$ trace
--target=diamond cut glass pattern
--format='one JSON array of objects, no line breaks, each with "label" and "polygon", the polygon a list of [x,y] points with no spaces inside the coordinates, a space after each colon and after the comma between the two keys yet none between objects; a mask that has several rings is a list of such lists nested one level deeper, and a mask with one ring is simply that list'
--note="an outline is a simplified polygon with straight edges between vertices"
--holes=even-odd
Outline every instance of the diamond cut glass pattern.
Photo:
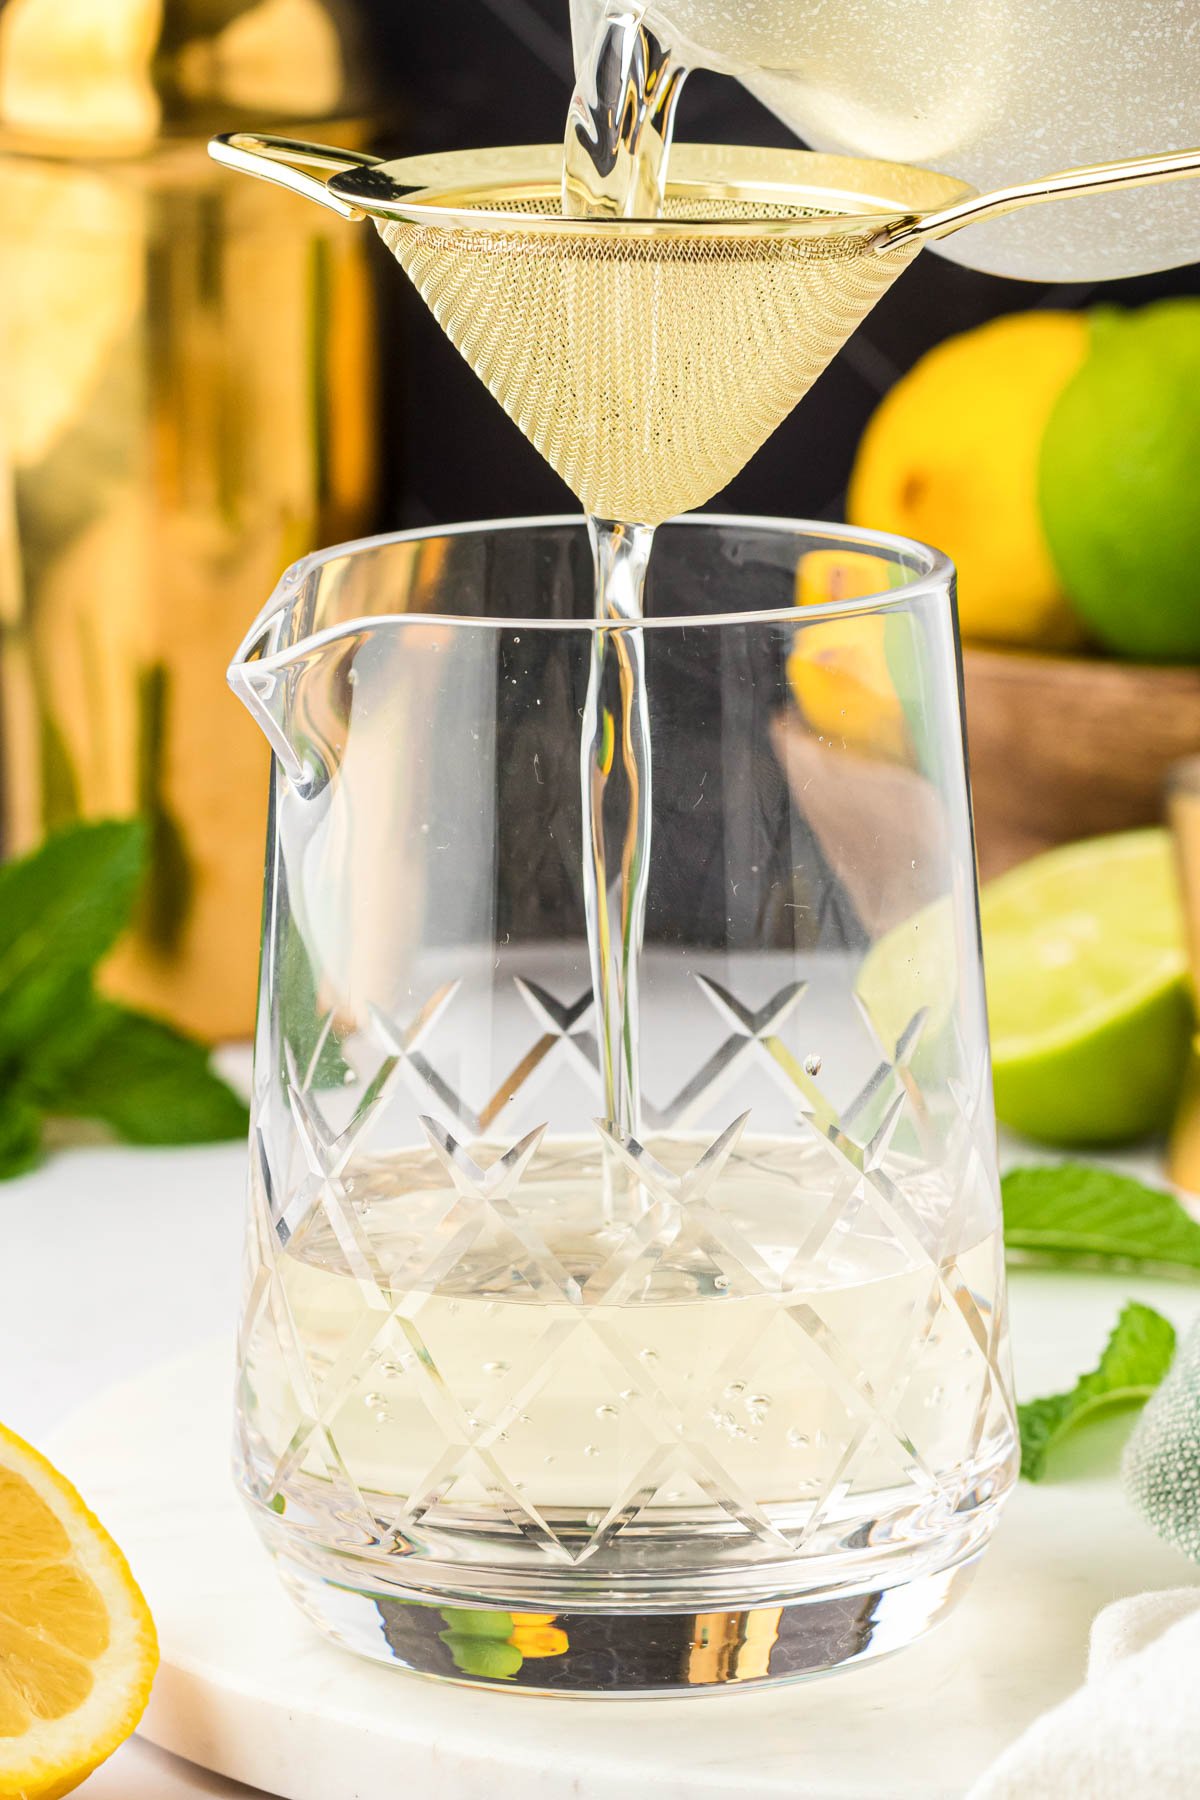
[{"label": "diamond cut glass pattern", "polygon": [[[641,1105],[635,1131],[606,1117],[584,923],[578,730],[592,650],[590,564],[582,526],[565,520],[373,541],[292,570],[234,666],[231,679],[280,744],[273,789],[237,1416],[239,1477],[259,1529],[301,1605],[334,1636],[371,1655],[469,1679],[471,1617],[553,1616],[567,1642],[552,1671],[532,1656],[498,1678],[519,1686],[639,1691],[700,1681],[699,1617],[737,1620],[721,1678],[773,1679],[886,1648],[949,1605],[989,1533],[1015,1467],[990,1095],[947,573],[919,545],[763,523],[706,521],[662,527],[641,634],[654,764],[649,887],[634,1051]],[[805,558],[877,558],[881,598],[836,611],[852,668],[856,633],[888,631],[907,748],[830,726],[828,636],[815,686],[804,658],[812,616],[793,607]],[[621,881],[620,771],[610,782],[610,871]],[[812,793],[833,781],[854,803],[830,810]],[[879,867],[880,847],[901,840],[904,869]]]}]

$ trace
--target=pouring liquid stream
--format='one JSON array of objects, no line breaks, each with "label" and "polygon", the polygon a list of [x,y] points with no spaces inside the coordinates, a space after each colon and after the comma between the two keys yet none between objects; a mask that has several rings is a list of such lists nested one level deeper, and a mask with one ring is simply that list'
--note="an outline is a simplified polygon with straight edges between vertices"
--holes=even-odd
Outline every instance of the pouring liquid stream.
[{"label": "pouring liquid stream", "polygon": [[[622,1138],[641,1138],[638,1041],[638,968],[644,932],[649,873],[652,778],[644,637],[640,631],[597,632],[593,641],[580,747],[585,919],[606,1116]],[[640,8],[612,0],[604,11],[569,109],[563,155],[563,212],[576,217],[650,217],[661,213],[674,116],[686,71],[642,20]],[[645,577],[653,542],[653,527],[634,520],[612,520],[588,514],[595,575],[596,620],[634,621],[642,615]],[[609,820],[620,866],[610,874]],[[608,1182],[605,1202],[610,1213],[615,1201]]]}]

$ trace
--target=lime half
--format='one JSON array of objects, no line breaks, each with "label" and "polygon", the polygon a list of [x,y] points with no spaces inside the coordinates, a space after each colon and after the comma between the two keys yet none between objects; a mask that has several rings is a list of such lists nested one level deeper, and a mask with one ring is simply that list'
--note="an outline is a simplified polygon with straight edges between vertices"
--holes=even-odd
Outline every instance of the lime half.
[{"label": "lime half", "polygon": [[1092,839],[1043,854],[995,879],[982,890],[981,907],[997,1116],[1017,1132],[1055,1144],[1120,1142],[1166,1128],[1184,1069],[1192,1026],[1181,907],[1169,834],[1151,829]]}]

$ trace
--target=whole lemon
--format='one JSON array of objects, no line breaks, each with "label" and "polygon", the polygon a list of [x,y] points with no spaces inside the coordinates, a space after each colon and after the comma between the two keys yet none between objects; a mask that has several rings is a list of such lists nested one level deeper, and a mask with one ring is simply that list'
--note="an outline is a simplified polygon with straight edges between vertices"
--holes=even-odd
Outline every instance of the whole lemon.
[{"label": "whole lemon", "polygon": [[1089,321],[1077,312],[1036,311],[1010,315],[951,338],[929,351],[884,397],[863,435],[849,488],[848,515],[852,522],[918,537],[944,550],[957,565],[960,624],[965,638],[1063,648],[1081,641],[1083,628],[1066,595],[1043,532],[1038,501],[1039,454],[1046,426],[1057,399],[1089,353]]},{"label": "whole lemon", "polygon": [[1091,353],[1059,395],[1047,422],[1041,453],[1040,492],[1043,523],[1053,556],[1077,609],[1101,641],[1115,652],[1141,661],[1200,659],[1200,299],[1186,298],[1158,302],[1133,313],[1107,309],[1096,314]]},{"label": "whole lemon", "polygon": [[[908,762],[912,747],[904,710],[893,680],[886,653],[887,620],[877,615],[851,616],[799,625],[787,663],[788,678],[809,728],[820,736],[887,761]],[[893,585],[893,566],[886,559],[865,552],[831,549],[809,551],[801,557],[796,571],[795,598],[798,609],[883,594]]]}]

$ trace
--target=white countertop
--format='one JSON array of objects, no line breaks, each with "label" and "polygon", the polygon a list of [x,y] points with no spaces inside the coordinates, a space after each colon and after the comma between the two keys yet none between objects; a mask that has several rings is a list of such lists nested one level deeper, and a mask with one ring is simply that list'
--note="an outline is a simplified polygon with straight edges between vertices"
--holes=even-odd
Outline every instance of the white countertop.
[{"label": "white countertop", "polygon": [[[245,1179],[245,1147],[234,1144],[183,1150],[76,1149],[59,1151],[34,1173],[0,1185],[0,1421],[36,1443],[44,1443],[60,1422],[110,1385],[203,1341],[234,1320],[237,1305]],[[208,1773],[133,1739],[84,1785],[89,1800],[190,1800],[194,1796],[249,1800],[257,1791]]]},{"label": "white countertop", "polygon": [[[105,1388],[232,1329],[238,1292],[245,1157],[241,1145],[175,1151],[92,1148],[61,1151],[31,1176],[0,1185],[0,1239],[6,1247],[0,1271],[0,1419],[34,1441],[45,1442],[64,1419]],[[184,1800],[185,1796],[221,1796],[225,1800],[249,1800],[257,1791],[211,1775],[134,1739],[85,1785],[91,1800]],[[1083,1288],[1099,1280],[1111,1286],[1111,1316],[1130,1294],[1146,1298],[1183,1323],[1200,1308],[1200,1288],[1121,1277],[1080,1277],[1079,1308],[1071,1301],[1061,1308],[1062,1343],[1054,1347],[1066,1373],[1084,1366],[1099,1345],[1072,1340],[1095,1333],[1096,1306],[1086,1314]],[[1120,1427],[1114,1424],[1064,1452],[1063,1480],[1070,1480],[1073,1464],[1101,1458],[1114,1471]],[[1022,1385],[1020,1325],[1029,1304],[1021,1292],[1049,1279],[1036,1274],[1019,1278],[1014,1293],[1019,1389]],[[1082,1677],[1087,1624],[1073,1622],[1075,1666],[1063,1672],[1065,1686]],[[1136,1583],[1125,1540],[1117,1507],[1113,1565]],[[1186,1581],[1196,1573],[1179,1557],[1176,1580]],[[1167,1585],[1156,1564],[1145,1585]],[[1016,1500],[1026,1506],[1042,1491],[1025,1490]],[[886,1768],[880,1767],[878,1795],[888,1793]],[[1107,1317],[1110,1296],[1103,1292],[1101,1312]],[[1129,1515],[1130,1536],[1143,1531]]]}]

